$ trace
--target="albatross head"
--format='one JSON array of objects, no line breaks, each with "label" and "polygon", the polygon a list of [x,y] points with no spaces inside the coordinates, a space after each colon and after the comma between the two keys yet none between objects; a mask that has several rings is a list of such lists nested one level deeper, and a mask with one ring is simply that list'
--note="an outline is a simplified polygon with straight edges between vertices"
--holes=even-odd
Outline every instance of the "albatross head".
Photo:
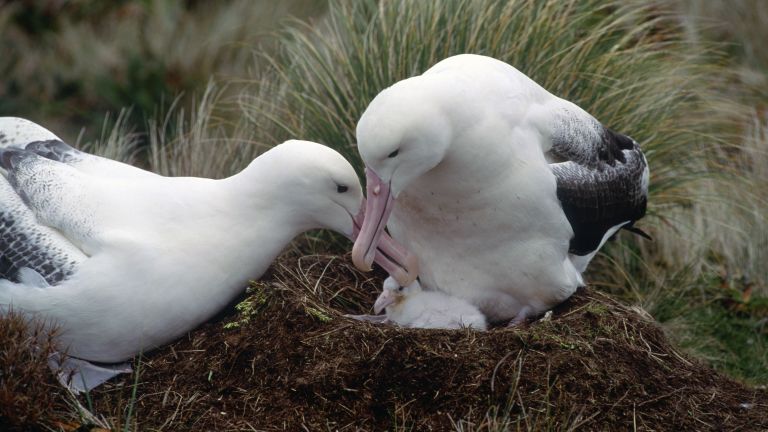
[{"label": "albatross head", "polygon": [[388,307],[394,305],[398,305],[409,297],[421,291],[422,289],[418,281],[412,281],[409,285],[405,286],[400,285],[397,281],[390,277],[384,281],[382,292],[376,300],[374,304],[374,310],[375,314],[379,314],[383,310]]},{"label": "albatross head", "polygon": [[[301,217],[300,228],[305,229],[322,228],[336,231],[355,241],[360,231],[360,227],[364,220],[365,200],[359,180],[351,164],[337,152],[323,145],[308,141],[290,140],[269,151],[274,154],[265,161],[273,175],[282,179],[279,192],[282,201],[287,201],[289,211]],[[416,278],[414,257],[388,236],[384,236],[374,252],[376,262],[393,277],[400,281],[409,282]]]},{"label": "albatross head", "polygon": [[442,161],[450,145],[452,132],[450,123],[441,107],[439,95],[435,98],[436,93],[429,87],[419,85],[419,76],[398,83],[380,93],[371,103],[363,114],[357,126],[358,149],[366,166],[367,194],[366,216],[359,235],[353,248],[352,260],[360,270],[370,270],[376,247],[382,235],[396,198],[411,182],[432,169]]}]

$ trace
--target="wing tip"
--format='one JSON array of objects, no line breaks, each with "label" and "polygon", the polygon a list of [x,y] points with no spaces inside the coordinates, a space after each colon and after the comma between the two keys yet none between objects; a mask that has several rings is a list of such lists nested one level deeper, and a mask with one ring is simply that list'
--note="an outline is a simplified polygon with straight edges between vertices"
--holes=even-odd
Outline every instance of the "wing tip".
[{"label": "wing tip", "polygon": [[622,228],[638,236],[650,241],[654,241],[652,237],[647,233],[641,229],[630,224],[631,225],[625,226]]}]

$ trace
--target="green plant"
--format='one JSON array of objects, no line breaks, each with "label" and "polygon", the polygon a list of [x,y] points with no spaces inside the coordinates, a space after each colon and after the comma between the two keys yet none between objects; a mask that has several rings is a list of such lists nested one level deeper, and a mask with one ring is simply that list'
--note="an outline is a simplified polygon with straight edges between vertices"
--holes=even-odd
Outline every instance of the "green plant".
[{"label": "green plant", "polygon": [[238,312],[237,316],[237,320],[225,323],[223,327],[225,329],[231,329],[238,328],[249,323],[265,306],[267,301],[267,294],[266,292],[269,288],[258,282],[252,282],[247,291],[248,297],[236,305],[234,309]]}]

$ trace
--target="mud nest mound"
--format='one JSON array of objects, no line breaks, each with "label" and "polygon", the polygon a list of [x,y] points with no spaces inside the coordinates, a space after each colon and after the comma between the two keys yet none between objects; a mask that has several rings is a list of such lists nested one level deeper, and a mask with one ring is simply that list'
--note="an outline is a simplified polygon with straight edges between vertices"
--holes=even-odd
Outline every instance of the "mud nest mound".
[{"label": "mud nest mound", "polygon": [[352,268],[347,257],[286,255],[232,308],[178,342],[149,354],[133,365],[139,375],[120,377],[89,395],[93,410],[109,419],[132,422],[141,430],[430,430],[585,429],[608,430],[643,429],[666,430],[764,430],[768,428],[768,391],[744,386],[677,352],[647,313],[619,303],[593,289],[580,289],[571,299],[554,310],[550,318],[539,319],[522,328],[495,328],[487,332],[405,329],[359,322],[343,317],[346,313],[368,313],[380,287],[382,275],[363,275]]}]

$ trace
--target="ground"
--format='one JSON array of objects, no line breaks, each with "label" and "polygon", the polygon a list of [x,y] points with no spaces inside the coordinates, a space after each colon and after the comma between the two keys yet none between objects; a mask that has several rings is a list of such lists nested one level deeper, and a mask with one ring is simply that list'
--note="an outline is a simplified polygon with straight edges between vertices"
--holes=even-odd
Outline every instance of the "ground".
[{"label": "ground", "polygon": [[[502,430],[513,429],[538,430],[768,430],[768,390],[749,387],[724,376],[675,349],[651,317],[641,309],[628,307],[593,289],[582,289],[545,319],[540,318],[521,328],[496,327],[487,332],[404,329],[363,323],[344,318],[343,313],[368,313],[382,275],[364,275],[351,268],[348,257],[286,255],[280,258],[267,275],[250,287],[248,295],[227,311],[175,343],[148,354],[133,364],[139,375],[120,377],[78,401],[106,418],[115,429],[122,429],[126,420],[134,430]],[[0,365],[0,420],[7,426],[27,431],[33,425],[84,431],[83,421],[73,418],[65,396],[46,372],[41,353],[27,353],[27,365],[39,365],[33,372],[15,373],[13,361],[6,359]],[[4,332],[0,337],[23,339],[22,332]],[[2,346],[31,346],[11,339]],[[32,407],[47,404],[54,408],[41,412]],[[24,402],[25,398],[45,399],[25,406]]]}]

